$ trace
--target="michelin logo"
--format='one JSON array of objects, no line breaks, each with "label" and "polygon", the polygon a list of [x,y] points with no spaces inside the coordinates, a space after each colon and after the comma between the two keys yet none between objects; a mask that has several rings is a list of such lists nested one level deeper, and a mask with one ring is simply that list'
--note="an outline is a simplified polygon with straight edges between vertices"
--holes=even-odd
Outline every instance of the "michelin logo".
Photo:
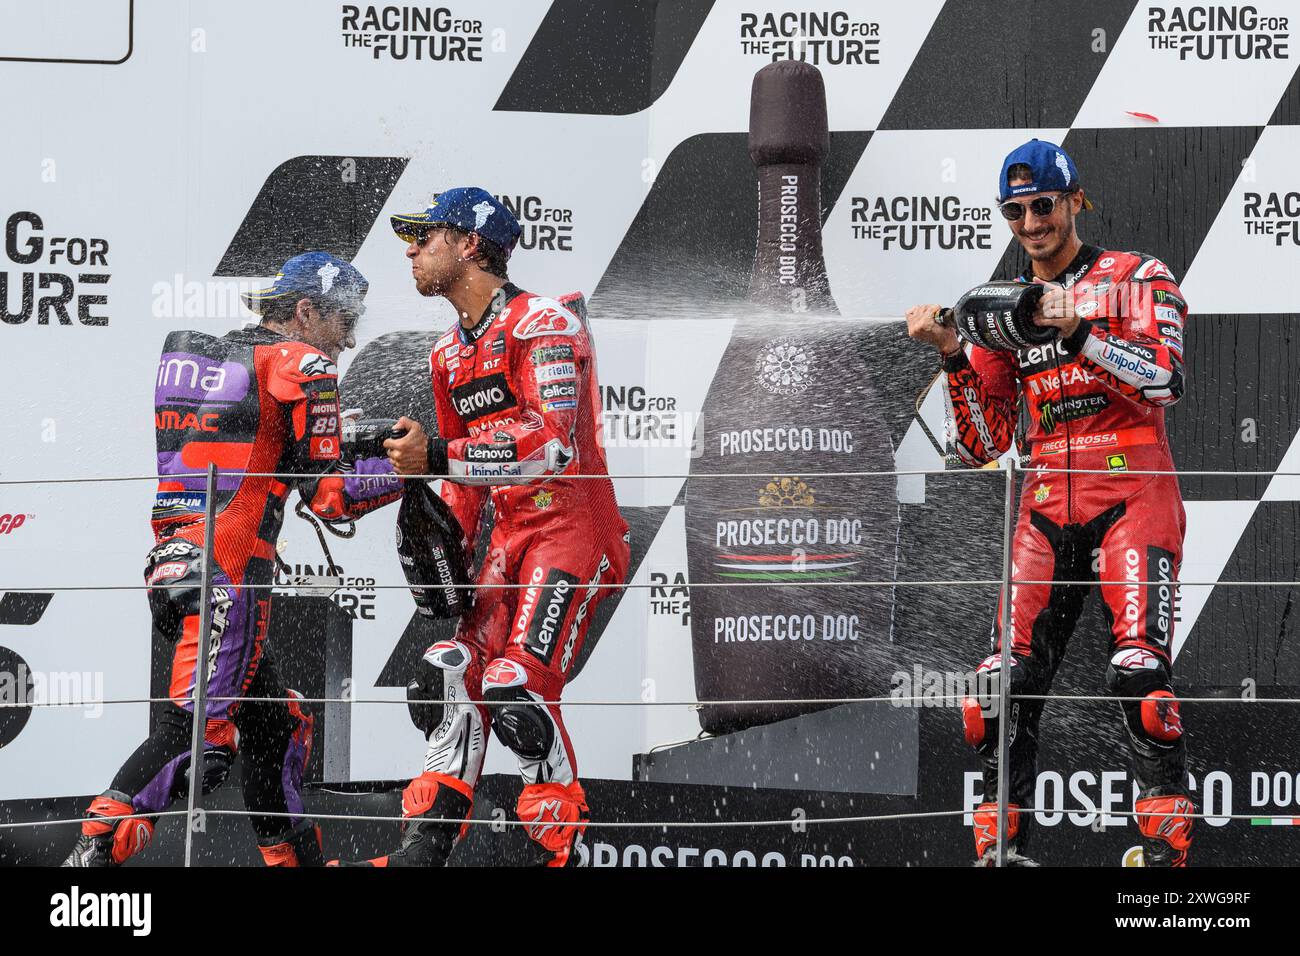
[{"label": "michelin logo", "polygon": [[340,269],[332,264],[326,264],[319,269],[317,273],[321,280],[322,292],[328,292],[331,290],[334,280],[340,274]]},{"label": "michelin logo", "polygon": [[1069,185],[1071,181],[1068,162],[1063,154],[1058,151],[1055,156],[1055,164],[1062,172],[1064,179],[1065,185]]}]

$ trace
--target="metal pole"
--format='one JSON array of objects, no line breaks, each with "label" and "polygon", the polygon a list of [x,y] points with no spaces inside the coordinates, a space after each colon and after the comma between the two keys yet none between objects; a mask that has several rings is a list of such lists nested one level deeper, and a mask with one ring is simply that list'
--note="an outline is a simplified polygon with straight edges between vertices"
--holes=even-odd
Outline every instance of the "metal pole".
[{"label": "metal pole", "polygon": [[192,865],[193,837],[202,782],[202,755],[206,724],[207,683],[209,678],[209,656],[212,622],[211,595],[215,545],[215,511],[217,470],[215,464],[210,463],[207,470],[206,486],[204,551],[201,580],[200,625],[196,645],[194,673],[193,716],[189,771],[188,810],[186,817],[185,868]]},{"label": "metal pole", "polygon": [[1004,510],[1002,596],[1000,616],[1001,644],[1000,651],[998,721],[999,733],[997,762],[998,772],[997,803],[997,867],[1005,866],[1009,798],[1010,688],[1011,648],[1014,642],[1012,631],[1012,551],[1013,515],[1015,503],[1015,475],[1018,467],[1013,456],[1004,461],[1006,481]]}]

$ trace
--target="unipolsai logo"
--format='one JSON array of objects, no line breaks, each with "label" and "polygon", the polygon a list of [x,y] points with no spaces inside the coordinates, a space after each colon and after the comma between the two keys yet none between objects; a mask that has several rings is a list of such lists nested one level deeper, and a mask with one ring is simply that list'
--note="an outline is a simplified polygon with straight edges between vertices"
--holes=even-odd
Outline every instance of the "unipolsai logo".
[{"label": "unipolsai logo", "polygon": [[783,396],[791,396],[801,393],[810,387],[814,379],[816,368],[816,354],[811,347],[793,337],[784,337],[772,341],[761,349],[755,363],[756,374],[759,384],[770,393]]},{"label": "unipolsai logo", "polygon": [[1243,194],[1243,226],[1247,236],[1269,238],[1278,247],[1288,244],[1300,247],[1300,191],[1292,191],[1284,193],[1272,192],[1267,193],[1247,192]]},{"label": "unipolsai logo", "polygon": [[841,10],[805,11],[741,12],[739,22],[739,42],[742,55],[767,57],[772,63],[781,60],[801,60],[817,66],[859,66],[880,64],[880,23],[859,20],[856,15]]},{"label": "unipolsai logo", "polygon": [[341,34],[345,48],[369,50],[373,59],[406,60],[444,62],[483,62],[484,32],[482,19],[457,16],[449,6],[357,5],[344,4],[341,8]]},{"label": "unipolsai logo", "polygon": [[850,219],[852,238],[879,243],[881,249],[905,251],[928,250],[988,250],[992,248],[991,212],[987,206],[966,206],[955,195],[932,195],[928,196],[854,196],[852,200]]},{"label": "unipolsai logo", "polygon": [[[1148,37],[1151,50],[1175,52],[1179,60],[1257,60],[1290,59],[1289,17],[1278,14],[1291,4],[1276,3],[1271,5],[1260,4],[1187,6],[1168,4],[1148,7]],[[1272,7],[1261,13],[1260,6]]]},{"label": "unipolsai logo", "polygon": [[518,249],[536,251],[573,252],[573,209],[562,206],[550,206],[539,197],[532,195],[497,195],[497,199],[515,216],[521,227]]},{"label": "unipolsai logo", "polygon": [[49,234],[42,217],[33,211],[17,211],[7,218],[4,237],[5,269],[0,274],[0,320],[9,325],[20,325],[34,319],[36,325],[64,325],[105,326],[109,323],[107,288],[111,276],[108,271],[109,243],[103,238]]}]

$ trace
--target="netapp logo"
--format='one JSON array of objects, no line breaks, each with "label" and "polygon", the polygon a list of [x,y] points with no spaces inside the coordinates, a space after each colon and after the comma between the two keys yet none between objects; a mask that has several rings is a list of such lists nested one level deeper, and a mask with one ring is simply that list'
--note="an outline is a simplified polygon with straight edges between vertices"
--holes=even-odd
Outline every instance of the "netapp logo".
[{"label": "netapp logo", "polygon": [[1257,6],[1253,5],[1212,5],[1156,7],[1148,7],[1148,33],[1152,50],[1177,51],[1179,59],[1230,60],[1290,59],[1288,17],[1261,15]]},{"label": "netapp logo", "polygon": [[740,14],[739,39],[742,54],[768,57],[772,61],[798,59],[817,65],[880,65],[880,23],[855,20],[849,13],[842,11],[787,11],[762,13],[748,12]]},{"label": "netapp logo", "polygon": [[371,50],[373,59],[446,61],[465,62],[483,62],[483,25],[481,20],[456,17],[449,7],[405,6],[388,5],[374,6],[342,5],[341,10],[341,32],[345,47]]},{"label": "netapp logo", "polygon": [[932,196],[853,197],[850,220],[853,238],[879,242],[882,249],[914,250],[991,250],[992,234],[991,211],[985,206],[962,206],[960,196]]},{"label": "netapp logo", "polygon": [[1278,247],[1289,241],[1291,245],[1300,246],[1300,192],[1294,191],[1285,193],[1272,192],[1267,194],[1248,192],[1244,194],[1243,222],[1246,236],[1271,236]]},{"label": "netapp logo", "polygon": [[[87,326],[107,326],[109,316],[92,311],[95,307],[107,306],[106,288],[93,293],[80,291],[79,286],[106,286],[112,276],[107,271],[109,246],[106,239],[44,235],[44,220],[33,211],[18,211],[9,216],[5,225],[4,243],[6,262],[4,271],[0,271],[0,320],[9,325],[22,325],[34,317],[37,325],[73,325],[73,311],[78,323]],[[25,266],[39,266],[37,271],[26,271]],[[66,270],[77,268],[75,273]]]},{"label": "netapp logo", "polygon": [[564,207],[548,207],[538,196],[498,195],[497,199],[516,217],[522,229],[517,248],[528,250],[564,252],[573,252],[573,211]]},{"label": "netapp logo", "polygon": [[504,411],[513,407],[515,400],[503,374],[497,373],[453,389],[451,393],[452,402],[458,413],[465,420],[477,419],[485,415]]}]

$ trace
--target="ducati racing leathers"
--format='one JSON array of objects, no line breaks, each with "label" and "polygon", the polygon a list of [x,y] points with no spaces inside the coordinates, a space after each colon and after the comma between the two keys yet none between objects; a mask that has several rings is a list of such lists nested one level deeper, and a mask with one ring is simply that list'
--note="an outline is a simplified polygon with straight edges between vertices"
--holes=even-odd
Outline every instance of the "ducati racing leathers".
[{"label": "ducati racing leathers", "polygon": [[[1011,586],[1011,694],[1042,695],[1048,691],[1090,586],[1055,583],[1100,581],[1100,596],[1112,639],[1107,685],[1121,701],[1138,794],[1135,807],[1147,865],[1185,863],[1192,824],[1182,727],[1171,684],[1175,590],[1186,522],[1176,475],[1136,473],[1173,470],[1163,411],[1178,400],[1184,391],[1183,333],[1188,308],[1167,266],[1150,256],[1085,246],[1056,281],[1073,290],[1076,314],[1085,317],[1070,337],[1013,353],[973,347],[946,360],[947,391],[957,453],[968,466],[989,463],[1011,448],[1019,414],[1030,456],[1012,548],[1013,576],[1018,582]],[[1010,714],[1008,839],[1013,849],[1024,851],[1030,820],[1018,810],[1033,805],[1041,700],[1012,700]],[[997,718],[970,697],[963,703],[966,738],[984,758],[984,802],[975,814],[977,857],[996,842]],[[1002,639],[1000,610],[993,629],[993,652],[978,669],[996,682]],[[1039,471],[1045,468],[1085,469],[1092,474]]]},{"label": "ducati racing leathers", "polygon": [[[596,606],[625,581],[629,560],[628,528],[619,512],[600,440],[601,410],[593,349],[586,323],[561,301],[535,296],[507,283],[472,330],[457,325],[438,340],[430,357],[439,436],[430,442],[430,473],[449,475],[440,491],[469,543],[474,541],[489,494],[496,515],[472,610],[460,620],[454,639],[431,646],[424,660],[442,671],[447,704],[441,724],[430,734],[424,772],[404,793],[404,816],[458,821],[467,817],[483,761],[488,726],[517,757],[524,786],[516,809],[547,866],[568,865],[588,812],[572,746],[558,705],[536,701],[557,701],[578,658]],[[443,864],[463,827],[411,819],[406,825],[402,850],[371,862],[382,865]],[[579,298],[564,300],[580,310]]]}]

